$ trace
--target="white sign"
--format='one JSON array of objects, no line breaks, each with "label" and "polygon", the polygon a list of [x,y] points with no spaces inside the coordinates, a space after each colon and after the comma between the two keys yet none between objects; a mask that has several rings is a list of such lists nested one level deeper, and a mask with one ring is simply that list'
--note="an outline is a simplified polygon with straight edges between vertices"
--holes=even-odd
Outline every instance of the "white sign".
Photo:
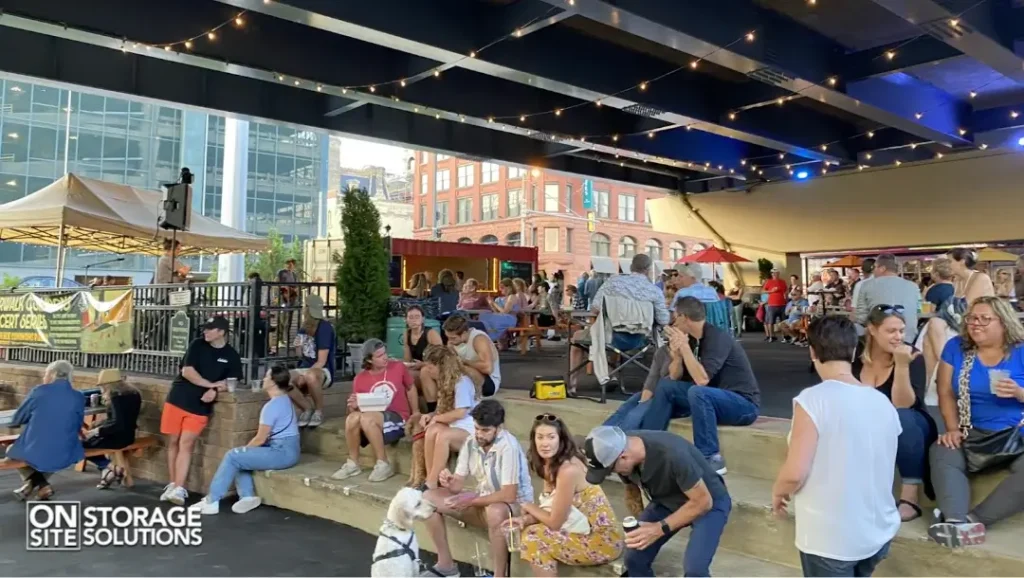
[{"label": "white sign", "polygon": [[174,507],[164,510],[158,507],[136,506],[84,506],[79,501],[29,501],[26,508],[26,549],[30,551],[77,551],[85,547],[156,547],[197,546],[202,545],[201,522],[201,512],[181,507]]},{"label": "white sign", "polygon": [[192,293],[189,290],[173,291],[169,293],[169,305],[173,307],[185,307],[191,304]]}]

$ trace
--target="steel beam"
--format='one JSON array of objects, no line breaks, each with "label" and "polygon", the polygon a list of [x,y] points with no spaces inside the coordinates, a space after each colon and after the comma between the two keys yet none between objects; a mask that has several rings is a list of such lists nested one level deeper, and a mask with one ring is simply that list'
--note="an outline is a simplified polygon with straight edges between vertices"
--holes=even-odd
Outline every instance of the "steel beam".
[{"label": "steel beam", "polygon": [[[845,94],[828,86],[826,81],[839,70],[840,48],[833,42],[780,15],[746,0],[717,0],[713,2],[698,0],[617,0],[614,4],[601,0],[574,0],[574,9],[584,17],[683,53],[693,55],[761,81],[819,101],[862,118],[912,134],[922,139],[954,145],[967,142],[950,125],[957,125],[955,121],[936,126],[931,119],[920,120],[895,113],[887,108],[889,101],[868,101]],[[745,30],[756,31],[759,42],[728,45]],[[901,100],[912,100],[917,96],[909,91],[902,91]],[[562,5],[564,0],[541,0],[552,5]]]},{"label": "steel beam", "polygon": [[922,33],[930,34],[969,56],[1018,83],[1024,83],[1024,60],[1010,48],[998,40],[987,2],[960,3],[966,11],[961,14],[953,12],[938,2],[931,0],[871,0],[875,3],[921,28]]},{"label": "steel beam", "polygon": [[189,54],[129,47],[122,53],[119,40],[54,24],[41,23],[6,14],[0,20],[5,32],[0,35],[0,69],[20,75],[156,101],[168,101],[184,106],[224,112],[247,119],[279,122],[306,128],[339,132],[380,142],[405,143],[414,147],[442,150],[470,158],[486,158],[662,188],[676,191],[687,171],[648,171],[566,155],[549,156],[570,147],[562,142],[525,137],[512,127],[505,131],[490,129],[484,119],[462,122],[448,115],[440,118],[387,105],[388,99],[344,116],[332,117],[323,116],[331,105],[331,95],[307,85],[300,87],[277,82],[273,73],[257,71]]}]

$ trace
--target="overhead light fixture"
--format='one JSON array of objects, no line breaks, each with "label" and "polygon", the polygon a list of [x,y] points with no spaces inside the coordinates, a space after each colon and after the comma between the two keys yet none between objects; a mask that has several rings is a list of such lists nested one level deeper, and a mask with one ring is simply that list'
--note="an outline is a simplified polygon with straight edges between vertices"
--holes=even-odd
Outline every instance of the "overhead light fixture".
[{"label": "overhead light fixture", "polygon": [[890,50],[884,53],[887,59],[891,61],[895,58],[896,54],[896,52],[892,50]]},{"label": "overhead light fixture", "polygon": [[755,39],[755,33],[752,31],[747,33],[745,37],[747,42],[753,42]]},{"label": "overhead light fixture", "polygon": [[802,180],[808,178],[809,174],[807,170],[802,170],[798,172],[797,171],[796,176],[797,178]]},{"label": "overhead light fixture", "polygon": [[873,155],[870,153],[866,153],[865,156],[866,159],[871,160]]},{"label": "overhead light fixture", "polygon": [[975,91],[970,91],[969,96],[972,99],[977,97],[978,95],[979,94]]}]

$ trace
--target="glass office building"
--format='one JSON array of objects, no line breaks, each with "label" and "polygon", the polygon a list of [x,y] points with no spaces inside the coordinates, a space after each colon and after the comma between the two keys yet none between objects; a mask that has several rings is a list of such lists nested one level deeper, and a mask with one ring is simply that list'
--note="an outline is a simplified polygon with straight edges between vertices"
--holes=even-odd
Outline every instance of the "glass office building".
[{"label": "glass office building", "polygon": [[[193,210],[219,221],[221,210],[225,123],[224,117],[146,101],[137,101],[33,83],[0,74],[0,204],[17,199],[42,188],[67,172],[159,191],[161,183],[176,182],[181,167],[188,166],[195,175]],[[250,122],[249,131],[246,231],[263,235],[276,228],[287,240],[315,238],[321,225],[321,210],[326,200],[328,135],[279,125]],[[2,242],[0,246],[0,265],[13,275],[52,275],[56,261],[56,249]],[[90,275],[116,270],[117,275],[136,273],[136,281],[147,282],[155,264],[154,258],[126,255],[124,260],[90,270]],[[68,278],[89,265],[108,261],[113,255],[71,251],[68,257]],[[217,261],[203,258],[199,270],[207,270]]]}]

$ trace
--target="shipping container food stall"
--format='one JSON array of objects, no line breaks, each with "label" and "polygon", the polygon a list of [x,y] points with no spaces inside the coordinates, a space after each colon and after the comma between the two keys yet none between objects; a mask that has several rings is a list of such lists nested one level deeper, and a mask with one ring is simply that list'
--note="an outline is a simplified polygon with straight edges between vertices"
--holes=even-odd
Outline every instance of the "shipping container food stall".
[{"label": "shipping container food stall", "polygon": [[534,247],[519,247],[394,238],[391,247],[392,256],[390,278],[393,293],[398,294],[409,287],[409,281],[415,273],[430,272],[436,284],[440,270],[462,271],[466,279],[473,278],[481,284],[481,290],[491,292],[496,291],[500,279],[520,277],[529,283],[533,275],[538,269],[538,249]]}]

